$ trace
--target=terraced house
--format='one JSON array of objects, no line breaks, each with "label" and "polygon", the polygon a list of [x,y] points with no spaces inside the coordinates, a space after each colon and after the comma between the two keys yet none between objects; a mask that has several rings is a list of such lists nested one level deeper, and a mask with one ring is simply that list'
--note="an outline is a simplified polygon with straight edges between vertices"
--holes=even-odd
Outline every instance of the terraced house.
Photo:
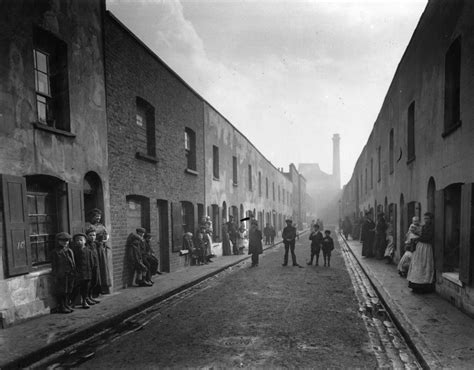
[{"label": "terraced house", "polygon": [[419,216],[428,211],[435,214],[435,241],[434,250],[437,292],[467,313],[474,315],[474,217],[472,205],[474,174],[474,106],[471,101],[474,93],[474,4],[469,1],[457,1],[434,0],[429,1],[398,67],[370,136],[355,166],[351,180],[345,185],[341,202],[344,215],[358,217],[364,211],[378,212],[384,211],[396,231],[398,259],[403,252],[403,240],[412,216]]}]

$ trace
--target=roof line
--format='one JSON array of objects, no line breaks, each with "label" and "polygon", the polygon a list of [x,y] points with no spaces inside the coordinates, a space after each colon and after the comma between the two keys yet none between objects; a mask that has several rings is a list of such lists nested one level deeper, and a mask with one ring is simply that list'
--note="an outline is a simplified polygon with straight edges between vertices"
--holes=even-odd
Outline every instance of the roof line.
[{"label": "roof line", "polygon": [[178,74],[165,62],[148,46],[136,35],[121,21],[109,10],[105,11],[110,18],[116,23],[126,32],[155,59],[161,64],[173,75],[189,89],[193,93],[216,112],[236,131],[243,136],[243,137],[277,172],[281,174],[281,173],[277,167],[261,153],[259,149],[237,128],[220,112],[210,103],[204,98],[193,88]]}]

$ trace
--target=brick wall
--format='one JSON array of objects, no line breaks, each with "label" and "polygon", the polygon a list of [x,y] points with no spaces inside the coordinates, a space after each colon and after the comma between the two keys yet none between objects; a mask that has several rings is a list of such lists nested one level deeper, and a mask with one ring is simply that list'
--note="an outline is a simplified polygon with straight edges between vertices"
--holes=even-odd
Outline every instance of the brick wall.
[{"label": "brick wall", "polygon": [[[106,42],[106,66],[110,191],[114,284],[117,289],[125,286],[127,281],[125,246],[127,236],[131,230],[127,230],[127,195],[138,195],[149,199],[149,219],[150,231],[154,236],[154,249],[159,254],[157,241],[158,223],[158,200],[167,200],[169,204],[187,201],[193,203],[197,219],[197,203],[204,204],[203,121],[203,109],[201,99],[178,77],[117,20],[110,13],[106,18],[105,26]],[[136,122],[136,97],[142,98],[155,108],[156,164],[136,157],[138,132]],[[196,134],[197,175],[185,172],[187,164],[184,146],[184,127],[190,127]],[[170,251],[170,271],[183,267],[184,258],[171,251],[171,218],[169,239]]]}]

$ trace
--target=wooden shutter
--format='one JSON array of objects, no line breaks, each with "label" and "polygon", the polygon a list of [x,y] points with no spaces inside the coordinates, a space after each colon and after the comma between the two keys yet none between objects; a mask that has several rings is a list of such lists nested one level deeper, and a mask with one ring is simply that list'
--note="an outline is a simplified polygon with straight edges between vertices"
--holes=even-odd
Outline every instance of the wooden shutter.
[{"label": "wooden shutter", "polygon": [[183,234],[183,230],[182,209],[181,203],[177,202],[172,204],[172,226],[173,224],[172,233],[173,233],[172,238],[172,250],[175,252],[181,250],[182,246]]},{"label": "wooden shutter", "polygon": [[445,231],[444,208],[444,190],[440,190],[435,192],[435,207],[434,224],[435,228],[434,249],[435,267],[438,272],[441,273],[443,269],[444,238]]},{"label": "wooden shutter", "polygon": [[68,183],[68,204],[69,226],[69,232],[72,236],[77,233],[83,233],[84,231],[85,220],[84,217],[84,204],[83,189],[81,185],[71,184]]},{"label": "wooden shutter", "polygon": [[463,283],[468,284],[470,279],[471,245],[471,219],[472,197],[472,189],[473,183],[462,185],[461,196],[461,214],[460,241],[459,268],[460,266],[459,278]]},{"label": "wooden shutter", "polygon": [[7,261],[8,275],[13,276],[28,273],[31,269],[31,256],[28,226],[27,199],[26,194],[26,181],[23,177],[2,175],[3,210],[5,222],[6,257]]}]

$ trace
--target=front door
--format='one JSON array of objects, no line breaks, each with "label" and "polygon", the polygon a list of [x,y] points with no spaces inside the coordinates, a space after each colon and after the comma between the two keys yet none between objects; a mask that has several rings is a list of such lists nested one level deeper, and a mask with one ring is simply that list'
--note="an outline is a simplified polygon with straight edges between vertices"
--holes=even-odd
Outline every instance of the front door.
[{"label": "front door", "polygon": [[164,200],[158,200],[158,229],[157,236],[158,244],[160,259],[160,268],[162,272],[170,272],[169,239],[169,219],[168,202]]}]

